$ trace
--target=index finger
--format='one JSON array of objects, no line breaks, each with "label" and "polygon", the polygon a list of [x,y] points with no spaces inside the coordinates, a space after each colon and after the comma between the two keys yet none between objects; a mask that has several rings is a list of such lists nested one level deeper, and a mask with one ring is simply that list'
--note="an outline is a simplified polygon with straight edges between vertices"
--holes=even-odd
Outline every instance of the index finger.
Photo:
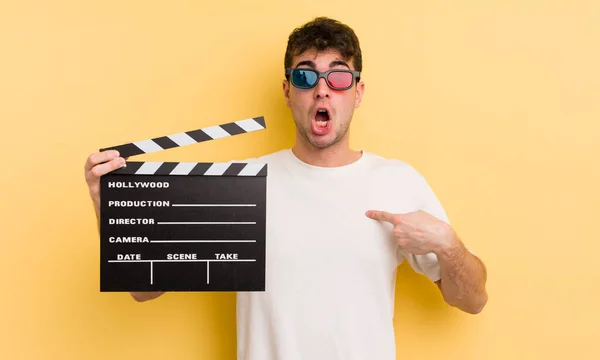
[{"label": "index finger", "polygon": [[366,216],[372,219],[377,220],[384,221],[388,222],[392,224],[395,224],[397,219],[395,215],[386,211],[376,210],[370,210],[366,212]]},{"label": "index finger", "polygon": [[116,158],[119,156],[119,152],[115,150],[108,150],[106,151],[98,152],[93,154],[89,156],[86,162],[84,167],[86,171],[90,171],[92,168],[98,164],[106,162]]}]

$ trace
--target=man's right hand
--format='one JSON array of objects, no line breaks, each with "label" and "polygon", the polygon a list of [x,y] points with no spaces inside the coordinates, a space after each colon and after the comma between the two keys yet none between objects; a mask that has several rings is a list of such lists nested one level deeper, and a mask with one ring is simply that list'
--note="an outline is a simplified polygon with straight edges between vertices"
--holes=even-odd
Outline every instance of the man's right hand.
[{"label": "man's right hand", "polygon": [[96,215],[99,216],[100,210],[100,177],[110,172],[118,169],[124,166],[126,159],[120,157],[119,151],[113,150],[108,150],[106,151],[94,153],[89,156],[84,166],[85,174],[85,178],[88,185],[90,195],[96,211]]}]

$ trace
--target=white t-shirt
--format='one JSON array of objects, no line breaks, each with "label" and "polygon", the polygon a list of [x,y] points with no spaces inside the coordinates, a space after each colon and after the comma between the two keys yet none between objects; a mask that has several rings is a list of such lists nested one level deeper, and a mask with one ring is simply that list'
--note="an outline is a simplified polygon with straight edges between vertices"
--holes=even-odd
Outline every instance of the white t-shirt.
[{"label": "white t-shirt", "polygon": [[237,297],[237,326],[238,360],[396,360],[393,321],[397,266],[407,259],[414,270],[434,281],[440,279],[436,255],[415,256],[402,253],[391,235],[392,225],[367,218],[365,212],[370,209],[399,213],[423,210],[444,221],[449,222],[444,210],[425,180],[412,166],[398,160],[386,159],[365,151],[359,160],[349,165],[331,168],[313,166],[300,161],[289,148],[248,161],[268,163],[266,234],[266,292],[238,292]]}]

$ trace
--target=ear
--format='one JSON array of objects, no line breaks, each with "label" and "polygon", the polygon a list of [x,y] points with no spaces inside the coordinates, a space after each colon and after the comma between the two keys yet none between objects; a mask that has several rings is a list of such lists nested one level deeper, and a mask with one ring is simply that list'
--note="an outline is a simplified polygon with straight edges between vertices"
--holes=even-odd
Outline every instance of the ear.
[{"label": "ear", "polygon": [[365,86],[363,81],[361,80],[356,84],[356,88],[355,95],[356,95],[355,100],[355,108],[359,108],[362,98],[364,94],[364,90]]},{"label": "ear", "polygon": [[285,100],[286,106],[290,107],[290,99],[289,95],[290,89],[289,83],[288,81],[284,79],[282,83],[284,96]]}]

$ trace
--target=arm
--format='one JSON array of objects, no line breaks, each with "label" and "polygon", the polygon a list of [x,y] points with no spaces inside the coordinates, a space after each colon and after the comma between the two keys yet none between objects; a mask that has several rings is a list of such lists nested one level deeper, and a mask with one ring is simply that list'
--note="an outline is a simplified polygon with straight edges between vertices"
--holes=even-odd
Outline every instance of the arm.
[{"label": "arm", "polygon": [[[100,177],[123,166],[126,159],[120,157],[117,151],[106,151],[93,154],[89,156],[84,167],[86,183],[88,184],[89,191],[94,207],[98,229],[100,226]],[[164,294],[164,292],[129,292],[133,299],[139,302],[142,302],[154,299]]]},{"label": "arm", "polygon": [[435,252],[440,264],[440,271],[441,279],[436,282],[445,300],[448,304],[468,313],[475,314],[480,313],[487,302],[488,298],[485,286],[487,278],[487,271],[483,262],[468,251],[452,230],[448,227],[449,238],[448,245],[443,247]]},{"label": "arm", "polygon": [[481,312],[487,301],[487,294],[485,287],[487,272],[482,262],[465,248],[450,225],[423,211],[418,211],[405,214],[394,214],[384,211],[370,210],[366,214],[369,218],[393,224],[392,233],[401,249],[408,254],[418,255],[435,254],[439,263],[441,279],[436,282],[442,293],[445,301],[450,305],[469,313],[475,314]]}]

